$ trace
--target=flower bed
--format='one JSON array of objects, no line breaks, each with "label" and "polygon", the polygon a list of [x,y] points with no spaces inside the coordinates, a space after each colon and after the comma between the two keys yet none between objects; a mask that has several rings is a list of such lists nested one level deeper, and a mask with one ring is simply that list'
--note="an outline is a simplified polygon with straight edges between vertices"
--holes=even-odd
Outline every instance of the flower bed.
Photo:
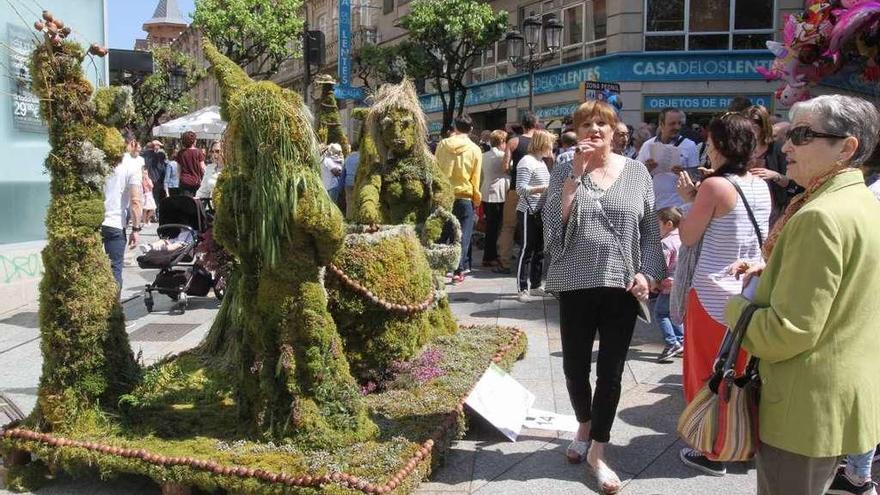
[{"label": "flower bed", "polygon": [[200,357],[189,352],[151,367],[144,385],[122,400],[129,413],[119,417],[104,415],[86,417],[66,430],[48,434],[36,432],[23,425],[4,431],[0,448],[10,458],[21,458],[20,451],[32,452],[37,460],[25,465],[11,466],[6,480],[11,489],[25,489],[45,480],[48,472],[64,471],[75,476],[99,476],[104,479],[122,473],[145,475],[162,484],[244,493],[349,494],[409,493],[430,474],[432,465],[465,430],[463,402],[491,361],[508,370],[526,351],[526,335],[515,328],[488,326],[468,326],[453,335],[439,337],[424,351],[432,354],[422,360],[437,369],[429,373],[402,373],[392,382],[365,397],[372,418],[382,431],[378,439],[331,451],[302,449],[295,444],[260,443],[238,432],[234,403],[224,386],[224,375],[201,365]]}]

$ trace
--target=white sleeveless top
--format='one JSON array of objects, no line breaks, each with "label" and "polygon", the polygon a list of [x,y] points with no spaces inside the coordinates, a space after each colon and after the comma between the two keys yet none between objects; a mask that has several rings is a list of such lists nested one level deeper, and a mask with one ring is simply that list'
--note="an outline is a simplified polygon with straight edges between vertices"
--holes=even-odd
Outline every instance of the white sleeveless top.
[{"label": "white sleeveless top", "polygon": [[[726,325],[724,315],[726,305],[730,297],[742,293],[742,281],[727,273],[729,266],[737,260],[762,261],[762,254],[754,227],[738,193],[736,197],[737,202],[733,210],[724,216],[712,219],[704,233],[702,248],[696,265],[692,284],[702,305],[710,316],[721,325]],[[732,175],[728,177],[739,185],[752,209],[761,231],[763,240],[767,238],[772,204],[768,185],[763,179],[749,175],[742,177]]]}]

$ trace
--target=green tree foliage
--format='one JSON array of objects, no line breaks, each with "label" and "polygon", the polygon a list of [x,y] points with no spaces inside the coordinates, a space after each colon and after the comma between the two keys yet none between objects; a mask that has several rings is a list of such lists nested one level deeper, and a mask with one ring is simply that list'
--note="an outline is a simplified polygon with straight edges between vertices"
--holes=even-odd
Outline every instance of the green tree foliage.
[{"label": "green tree foliage", "polygon": [[86,55],[79,44],[43,33],[31,59],[32,88],[41,100],[40,111],[49,128],[50,151],[45,164],[51,177],[50,188],[51,199],[46,222],[48,242],[42,253],[45,272],[40,284],[40,327],[43,364],[36,407],[31,420],[45,431],[66,431],[85,416],[96,414],[99,405],[113,407],[118,396],[131,390],[139,378],[140,371],[134,359],[125,330],[123,313],[119,300],[119,289],[114,280],[99,232],[104,215],[103,183],[106,176],[121,159],[125,149],[124,140],[115,126],[133,118],[130,89],[121,87],[103,88],[95,92],[83,73],[82,65]]},{"label": "green tree foliage", "polygon": [[[152,50],[154,72],[133,87],[133,96],[136,110],[135,127],[139,139],[145,140],[150,137],[152,128],[166,121],[186,114],[194,109],[195,101],[188,93],[205,75],[204,69],[199,68],[192,57],[167,47],[159,47]],[[176,69],[185,73],[185,82],[179,93],[173,89],[170,81],[172,72]]]},{"label": "green tree foliage", "polygon": [[258,79],[267,79],[277,73],[282,63],[293,56],[299,56],[300,50],[291,46],[299,47],[301,43],[300,38],[304,23],[301,16],[302,0],[197,0],[195,12],[193,16],[193,24],[202,30],[207,37],[218,49],[221,53],[246,70],[251,77]]},{"label": "green tree foliage", "polygon": [[384,45],[366,44],[357,51],[354,57],[356,75],[361,79],[363,86],[371,92],[375,92],[382,83],[400,84],[406,76],[415,79],[422,79],[432,77],[432,65],[433,59],[429,53],[420,45],[407,40],[395,45]]},{"label": "green tree foliage", "polygon": [[473,67],[475,58],[501,38],[507,29],[507,11],[494,12],[490,4],[479,0],[416,0],[412,5],[411,12],[400,19],[400,26],[409,31],[409,38],[412,43],[422,48],[425,53],[430,54],[430,74],[439,92],[443,108],[443,130],[450,129],[453,116],[462,114],[467,91],[464,81],[467,72]]}]

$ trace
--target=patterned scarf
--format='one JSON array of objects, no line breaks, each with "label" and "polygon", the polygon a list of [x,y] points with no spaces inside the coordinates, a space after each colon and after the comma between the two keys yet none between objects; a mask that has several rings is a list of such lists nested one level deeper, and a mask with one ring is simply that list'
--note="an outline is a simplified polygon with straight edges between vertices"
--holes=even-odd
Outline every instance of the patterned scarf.
[{"label": "patterned scarf", "polygon": [[783,228],[792,217],[812,198],[813,194],[825,184],[829,179],[853,169],[847,165],[837,165],[824,174],[811,180],[808,186],[804,192],[794,197],[787,207],[783,215],[774,225],[764,244],[762,249],[765,261],[769,260],[773,249]]}]

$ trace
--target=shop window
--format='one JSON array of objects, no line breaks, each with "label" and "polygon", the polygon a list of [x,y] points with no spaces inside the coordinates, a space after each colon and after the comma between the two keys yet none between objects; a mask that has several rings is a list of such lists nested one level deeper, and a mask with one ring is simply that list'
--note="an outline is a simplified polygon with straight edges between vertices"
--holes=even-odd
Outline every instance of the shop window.
[{"label": "shop window", "polygon": [[648,0],[647,13],[647,32],[668,31],[680,31],[684,30],[684,16],[685,0]]},{"label": "shop window", "polygon": [[744,34],[734,35],[733,40],[733,48],[738,50],[753,49],[766,49],[766,41],[773,39],[772,34],[768,33],[763,34]]},{"label": "shop window", "polygon": [[680,51],[685,49],[685,40],[684,36],[646,36],[645,41],[645,51]]},{"label": "shop window", "polygon": [[387,14],[392,12],[394,9],[394,0],[383,0],[383,14]]},{"label": "shop window", "polygon": [[729,0],[690,0],[689,19],[689,30],[692,32],[712,32],[729,31],[730,8],[730,4]]},{"label": "shop window", "polygon": [[739,30],[754,29],[773,29],[774,9],[773,0],[738,0],[735,7],[734,24],[735,29]]},{"label": "shop window", "polygon": [[647,4],[645,19],[645,51],[676,50],[722,50],[763,49],[768,38],[772,40],[775,14],[775,0],[646,0]]},{"label": "shop window", "polygon": [[562,64],[577,62],[583,59],[583,53],[584,49],[583,46],[578,46],[576,47],[563,49],[562,54]]},{"label": "shop window", "polygon": [[693,35],[689,36],[689,50],[727,50],[729,46],[729,34],[710,34],[708,35]]},{"label": "shop window", "polygon": [[587,3],[588,10],[587,11],[587,26],[593,25],[593,37],[588,36],[587,41],[593,41],[606,38],[607,36],[607,19],[606,0],[594,0]]},{"label": "shop window", "polygon": [[496,69],[496,77],[499,78],[507,77],[510,73],[510,67],[508,64],[504,63],[503,64],[499,64]]},{"label": "shop window", "polygon": [[605,38],[591,43],[589,43],[585,46],[586,58],[587,59],[606,55],[607,45]]},{"label": "shop window", "polygon": [[580,44],[584,41],[583,32],[583,27],[584,5],[578,5],[564,10],[563,15],[564,30],[563,35],[563,46],[568,46]]},{"label": "shop window", "polygon": [[484,65],[491,65],[496,63],[495,54],[495,49],[494,45],[488,48],[484,53]]}]

